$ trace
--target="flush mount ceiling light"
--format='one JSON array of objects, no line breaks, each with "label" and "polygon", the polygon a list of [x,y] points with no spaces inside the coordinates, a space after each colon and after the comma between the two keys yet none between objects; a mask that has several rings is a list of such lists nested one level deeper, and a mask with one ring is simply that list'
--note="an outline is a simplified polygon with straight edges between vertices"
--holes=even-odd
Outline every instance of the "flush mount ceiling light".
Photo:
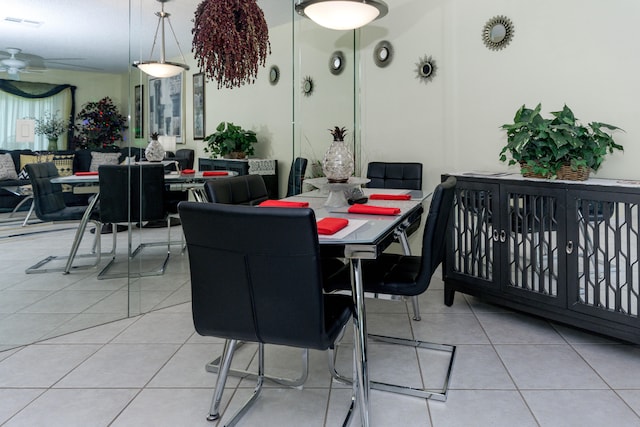
[{"label": "flush mount ceiling light", "polygon": [[298,14],[308,17],[319,25],[327,28],[339,30],[349,30],[358,28],[366,25],[376,19],[384,17],[388,12],[388,6],[383,0],[298,0],[295,9]]},{"label": "flush mount ceiling light", "polygon": [[169,19],[170,14],[164,11],[164,3],[170,0],[156,0],[162,4],[161,11],[154,14],[158,17],[158,22],[150,55],[150,58],[152,58],[158,35],[158,32],[161,28],[161,40],[160,61],[135,61],[132,65],[138,68],[145,73],[151,76],[159,78],[163,78],[175,76],[186,70],[190,67],[183,63],[178,63],[166,61],[165,56],[165,18],[168,23],[181,55],[183,62],[186,62],[173,28]]}]

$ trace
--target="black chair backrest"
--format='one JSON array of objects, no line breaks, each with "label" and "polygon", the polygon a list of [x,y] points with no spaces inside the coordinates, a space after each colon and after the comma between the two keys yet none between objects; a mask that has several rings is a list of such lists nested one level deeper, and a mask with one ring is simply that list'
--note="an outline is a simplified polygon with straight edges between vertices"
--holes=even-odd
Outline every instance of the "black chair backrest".
[{"label": "black chair backrest", "polygon": [[256,205],[268,199],[268,194],[264,180],[261,175],[242,175],[238,176],[207,181],[205,184],[205,190],[210,202],[215,203],[242,205]]},{"label": "black chair backrest", "polygon": [[290,171],[288,181],[288,185],[286,197],[288,197],[302,193],[302,183],[304,179],[307,165],[308,161],[306,158],[297,157],[293,163]]},{"label": "black chair backrest", "polygon": [[192,149],[178,149],[175,154],[175,158],[179,163],[181,169],[193,169],[194,165],[195,155],[195,151]]},{"label": "black chair backrest", "polygon": [[404,162],[389,163],[391,162],[369,162],[367,170],[367,177],[371,180],[366,186],[369,188],[392,188],[418,190],[422,190],[422,171],[423,167],[421,163]]},{"label": "black chair backrest", "polygon": [[447,227],[451,212],[455,193],[456,178],[451,176],[445,181],[437,185],[433,193],[428,215],[424,228],[421,269],[416,281],[425,284],[425,290],[435,270],[444,259]]},{"label": "black chair backrest", "polygon": [[42,163],[27,164],[25,167],[30,179],[33,190],[35,209],[36,214],[38,218],[45,220],[47,215],[58,212],[66,208],[61,184],[51,183],[51,179],[59,176],[58,170],[54,163],[50,162]]},{"label": "black chair backrest", "polygon": [[188,248],[191,278],[193,319],[196,330],[202,335],[307,348],[326,349],[336,334],[325,330],[324,303],[319,247],[314,212],[308,209],[263,208],[212,203],[181,202],[179,208],[182,225]]},{"label": "black chair backrest", "polygon": [[[99,167],[100,201],[100,218],[103,223],[114,223],[146,221],[165,219],[166,215],[164,200],[165,185],[164,180],[164,168],[162,164],[144,165],[146,166],[103,165]],[[129,219],[129,204],[131,215]]]}]

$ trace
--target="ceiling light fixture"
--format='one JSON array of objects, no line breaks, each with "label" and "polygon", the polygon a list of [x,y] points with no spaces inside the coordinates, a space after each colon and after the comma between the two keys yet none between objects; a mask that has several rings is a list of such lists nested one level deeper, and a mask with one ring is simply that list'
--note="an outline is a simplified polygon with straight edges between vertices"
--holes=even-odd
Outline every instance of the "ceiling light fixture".
[{"label": "ceiling light fixture", "polygon": [[151,76],[159,78],[163,78],[175,76],[186,70],[190,70],[188,65],[179,63],[166,61],[165,56],[165,18],[168,23],[182,57],[183,62],[186,62],[185,58],[180,47],[179,43],[169,19],[170,14],[164,11],[164,3],[170,0],[156,0],[162,4],[161,11],[154,14],[158,17],[158,22],[150,55],[153,58],[153,53],[156,43],[159,29],[161,29],[161,40],[160,61],[134,61],[133,66],[138,68],[145,73]]},{"label": "ceiling light fixture", "polygon": [[327,28],[339,30],[345,30],[356,29],[384,16],[388,13],[388,6],[384,1],[380,0],[298,0],[295,9],[298,14],[308,17],[319,25]]}]

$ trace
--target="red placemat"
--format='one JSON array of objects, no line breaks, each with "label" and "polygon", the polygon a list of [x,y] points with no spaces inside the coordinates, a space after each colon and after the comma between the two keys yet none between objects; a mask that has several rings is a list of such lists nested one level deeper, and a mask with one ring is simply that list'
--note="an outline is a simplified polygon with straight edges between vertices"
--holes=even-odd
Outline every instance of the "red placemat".
[{"label": "red placemat", "polygon": [[411,195],[409,194],[371,194],[369,197],[370,200],[409,200],[411,199]]},{"label": "red placemat", "polygon": [[73,174],[76,176],[93,176],[98,175],[98,172],[96,171],[88,171],[86,172],[80,171]]},{"label": "red placemat", "polygon": [[318,235],[332,235],[341,230],[347,226],[349,222],[347,219],[343,218],[325,217],[317,222]]},{"label": "red placemat", "polygon": [[228,171],[204,171],[203,174],[203,176],[226,176],[229,174]]},{"label": "red placemat", "polygon": [[274,200],[267,200],[259,204],[260,207],[275,207],[298,208],[303,208],[309,206],[309,202],[296,202],[292,201]]},{"label": "red placemat", "polygon": [[348,211],[349,213],[360,214],[386,215],[397,215],[401,212],[400,208],[390,207],[386,207],[376,206],[364,204],[356,204],[349,207]]}]

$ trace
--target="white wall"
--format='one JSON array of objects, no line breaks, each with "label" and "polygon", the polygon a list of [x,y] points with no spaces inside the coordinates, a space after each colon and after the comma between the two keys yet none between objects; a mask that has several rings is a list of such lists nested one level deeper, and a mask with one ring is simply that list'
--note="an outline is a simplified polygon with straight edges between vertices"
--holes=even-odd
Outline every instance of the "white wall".
[{"label": "white wall", "polygon": [[[440,173],[456,170],[507,170],[507,166],[498,161],[498,153],[507,140],[499,125],[511,121],[516,110],[523,104],[533,107],[541,101],[544,112],[560,110],[565,102],[583,122],[600,121],[620,126],[627,132],[615,134],[616,141],[625,146],[625,152],[608,156],[597,177],[640,178],[634,161],[640,153],[640,148],[635,141],[640,131],[640,108],[636,100],[640,83],[636,75],[640,59],[637,42],[640,38],[640,3],[633,0],[615,0],[608,2],[593,0],[537,0],[389,0],[389,15],[362,30],[362,161],[381,160],[416,160],[425,164],[425,189],[436,185]],[[484,46],[480,33],[486,21],[496,15],[506,15],[514,22],[515,33],[513,41],[503,50],[491,51]],[[382,39],[390,40],[395,49],[395,58],[387,68],[379,68],[373,63],[372,49]],[[426,85],[416,80],[416,63],[424,54],[433,56],[438,68],[435,78]]]}]

